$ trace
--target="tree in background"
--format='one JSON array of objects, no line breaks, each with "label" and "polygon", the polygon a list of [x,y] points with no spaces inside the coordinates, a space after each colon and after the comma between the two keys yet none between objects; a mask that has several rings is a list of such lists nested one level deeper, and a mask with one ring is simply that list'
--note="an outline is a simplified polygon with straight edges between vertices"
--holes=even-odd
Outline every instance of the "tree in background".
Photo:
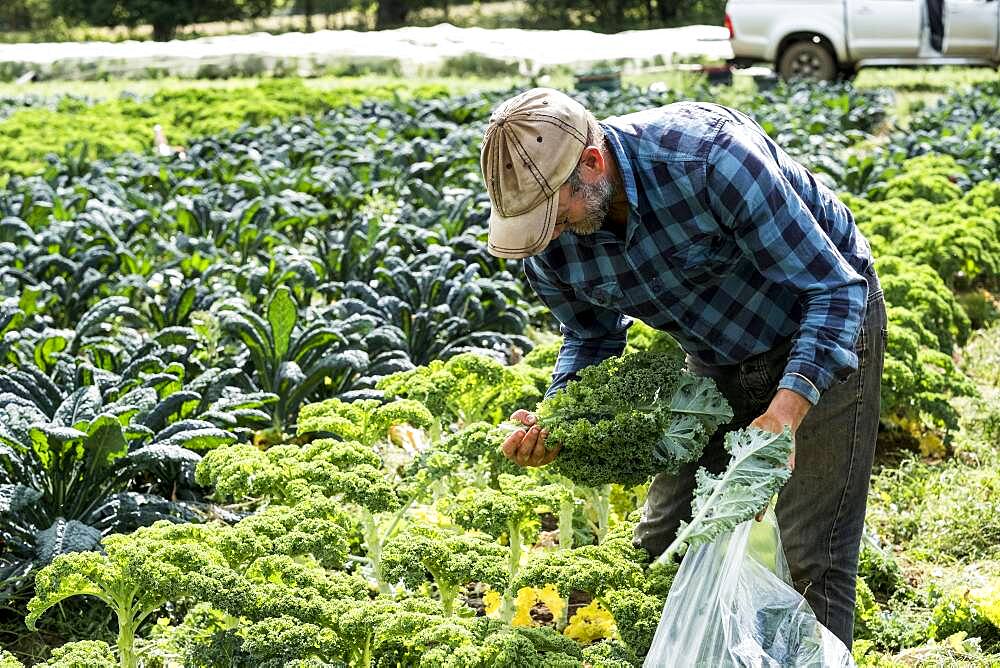
[{"label": "tree in background", "polygon": [[315,11],[315,0],[303,0],[303,8],[305,19],[305,32],[309,33],[314,31],[312,23],[312,16]]},{"label": "tree in background", "polygon": [[140,24],[151,24],[153,28],[153,38],[157,41],[167,41],[174,38],[178,26],[201,22],[256,18],[270,15],[281,0],[52,0],[53,12],[70,20],[80,21],[99,26],[123,26],[133,27]]},{"label": "tree in background", "polygon": [[527,0],[529,15],[524,24],[553,29],[564,28],[584,28],[600,32],[616,32],[627,29],[665,27],[695,23],[722,24],[726,0],[691,0],[684,2],[677,0]]},{"label": "tree in background", "polygon": [[[330,27],[330,15],[338,15],[340,26],[346,15],[351,28],[367,29],[373,26],[380,30],[408,26],[420,11],[426,9],[444,10],[444,21],[449,21],[449,10],[463,4],[488,5],[489,1],[463,0],[0,0],[0,31],[30,31],[56,41],[66,39],[67,23],[97,26],[125,26],[152,25],[154,39],[161,41],[173,39],[178,27],[202,22],[239,20],[265,17],[278,10],[283,14],[304,15],[307,33],[314,29],[313,15],[327,15],[326,27]],[[631,29],[665,27],[698,23],[722,25],[725,0],[553,0],[524,0],[528,10],[522,11],[513,2],[504,19],[504,26],[549,29],[586,29],[608,33]]]},{"label": "tree in background", "polygon": [[407,20],[411,12],[430,7],[440,8],[444,10],[446,21],[450,5],[457,4],[448,0],[378,0],[374,3],[361,1],[360,5],[376,5],[376,30],[397,28],[407,25]]},{"label": "tree in background", "polygon": [[[302,15],[305,19],[305,32],[312,32],[316,27],[313,19],[314,15],[319,14],[327,17],[327,28],[330,27],[328,16],[351,10],[365,10],[359,0],[292,0],[287,12],[291,15]],[[284,3],[278,2],[276,6]]]},{"label": "tree in background", "polygon": [[316,13],[332,14],[353,9],[362,14],[375,17],[375,29],[379,30],[397,28],[407,25],[412,13],[425,8],[436,7],[444,10],[446,18],[450,4],[449,0],[293,0],[292,13],[305,15],[306,21],[306,32],[312,31],[312,22],[310,15]]},{"label": "tree in background", "polygon": [[24,31],[45,27],[52,18],[49,0],[0,0],[0,30],[13,31]]}]

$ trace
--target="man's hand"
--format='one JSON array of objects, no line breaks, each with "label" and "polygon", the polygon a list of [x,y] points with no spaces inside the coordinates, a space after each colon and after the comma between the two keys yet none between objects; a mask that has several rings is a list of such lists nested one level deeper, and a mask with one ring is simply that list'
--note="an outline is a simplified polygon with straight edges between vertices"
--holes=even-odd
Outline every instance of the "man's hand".
[{"label": "man's hand", "polygon": [[[793,391],[782,388],[778,390],[765,413],[753,421],[749,426],[774,433],[782,433],[785,426],[790,428],[793,439],[797,430],[805,416],[811,406],[808,400]],[[794,449],[789,461],[789,468],[794,469]]]},{"label": "man's hand", "polygon": [[[790,428],[794,443],[795,433],[811,406],[810,402],[800,395],[790,390],[782,388],[778,390],[765,413],[753,421],[749,426],[774,433],[782,433],[786,425]],[[788,463],[789,468],[794,470],[795,462],[794,445]],[[763,519],[765,508],[755,518],[758,522]]]},{"label": "man's hand", "polygon": [[527,428],[515,431],[506,438],[502,446],[502,451],[507,458],[521,466],[542,466],[554,460],[560,448],[558,446],[550,450],[545,448],[545,441],[549,431],[540,429],[537,425],[537,417],[526,410],[522,409],[515,412],[510,419],[519,422]]}]

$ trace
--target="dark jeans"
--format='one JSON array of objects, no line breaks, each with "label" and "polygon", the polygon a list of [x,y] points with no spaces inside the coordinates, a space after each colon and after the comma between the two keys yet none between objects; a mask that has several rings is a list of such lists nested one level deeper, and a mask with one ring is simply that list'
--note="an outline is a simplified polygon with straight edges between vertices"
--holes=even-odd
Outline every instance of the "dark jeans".
[{"label": "dark jeans", "polygon": [[[835,383],[810,410],[796,433],[794,474],[779,495],[776,511],[781,537],[795,588],[803,594],[821,622],[850,647],[852,639],[857,565],[879,417],[880,383],[885,348],[886,312],[881,288],[872,270],[865,320],[855,345],[860,367],[842,383]],[[688,359],[689,368],[696,374],[712,377],[734,410],[734,419],[715,434],[700,461],[684,468],[678,476],[659,475],[654,478],[633,542],[656,556],[663,552],[674,537],[681,520],[689,518],[696,468],[704,466],[714,473],[722,471],[730,459],[722,444],[724,432],[742,428],[764,413],[777,389],[791,346],[791,342],[735,365],[706,367]]]}]

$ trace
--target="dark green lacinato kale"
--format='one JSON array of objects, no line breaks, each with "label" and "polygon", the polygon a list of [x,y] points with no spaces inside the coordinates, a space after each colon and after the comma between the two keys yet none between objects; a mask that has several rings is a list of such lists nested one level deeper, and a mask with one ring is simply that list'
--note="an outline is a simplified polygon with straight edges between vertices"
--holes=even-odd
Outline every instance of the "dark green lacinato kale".
[{"label": "dark green lacinato kale", "polygon": [[639,352],[609,359],[580,371],[578,381],[570,381],[565,388],[538,406],[539,424],[551,431],[546,445],[561,444],[562,449],[552,464],[555,471],[581,485],[596,486],[612,483],[631,485],[642,483],[658,472],[676,473],[681,465],[698,459],[715,429],[732,418],[732,410],[711,379],[697,376],[685,370],[681,361],[671,354]]}]

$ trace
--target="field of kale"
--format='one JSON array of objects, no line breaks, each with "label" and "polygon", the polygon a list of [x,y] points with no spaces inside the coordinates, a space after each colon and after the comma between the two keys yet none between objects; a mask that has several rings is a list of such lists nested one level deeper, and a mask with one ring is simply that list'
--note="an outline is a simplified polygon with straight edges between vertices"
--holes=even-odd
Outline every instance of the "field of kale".
[{"label": "field of kale", "polygon": [[[147,99],[0,98],[0,145],[18,144],[4,123],[24,134],[0,195],[0,666],[641,666],[676,568],[655,565],[629,541],[646,484],[587,486],[571,482],[572,470],[518,469],[497,453],[493,429],[516,408],[535,406],[547,385],[559,342],[554,321],[527,288],[518,262],[490,257],[483,244],[489,207],[478,164],[482,130],[491,110],[510,90],[452,96],[431,88],[417,95],[308,93],[297,83],[275,83],[266,94],[176,92]],[[740,93],[696,84],[681,90],[583,94],[579,98],[600,117],[691,98],[730,103],[753,115],[788,152],[818,173],[848,202],[874,250],[890,313],[878,461],[871,489],[856,608],[855,657],[860,666],[1000,666],[1000,81],[959,89],[898,119],[893,90],[803,85]],[[51,128],[53,146],[38,150],[29,140],[67,108],[113,123],[100,150],[62,149],[71,123]],[[186,124],[184,156],[159,157],[147,151],[143,121]],[[670,350],[667,336],[636,323],[630,331],[630,351]]]}]

